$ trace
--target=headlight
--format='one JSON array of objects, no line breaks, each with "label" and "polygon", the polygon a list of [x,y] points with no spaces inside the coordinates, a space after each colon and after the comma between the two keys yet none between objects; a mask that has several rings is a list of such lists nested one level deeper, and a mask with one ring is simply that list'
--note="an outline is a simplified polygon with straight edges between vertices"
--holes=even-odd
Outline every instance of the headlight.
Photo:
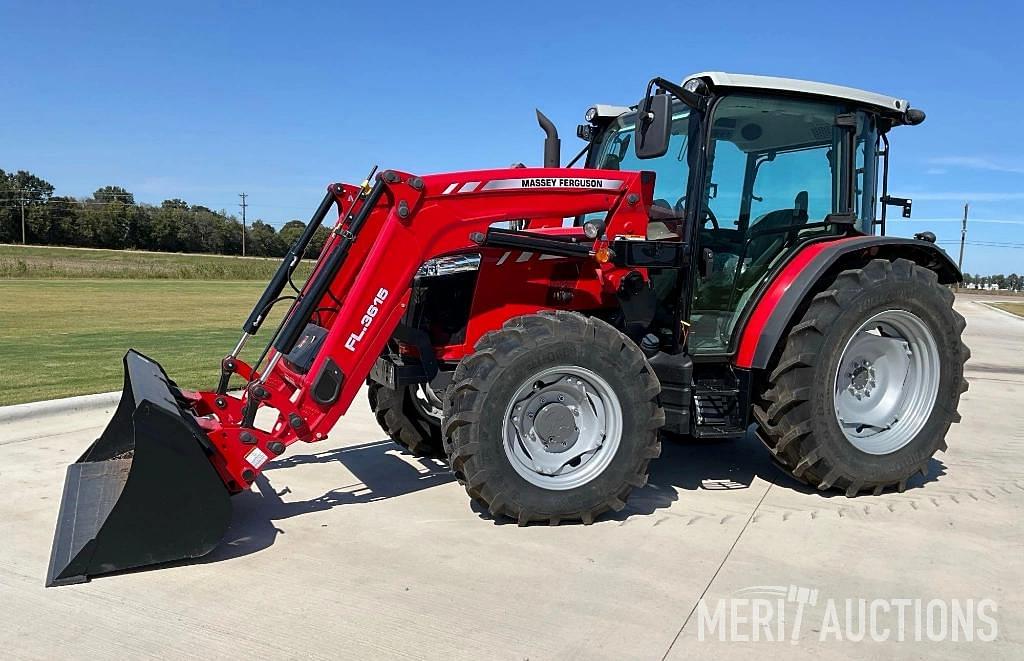
[{"label": "headlight", "polygon": [[603,221],[599,220],[587,220],[583,226],[585,236],[590,239],[596,239],[602,234],[604,227]]},{"label": "headlight", "polygon": [[586,111],[585,118],[586,122],[592,122],[596,119],[598,115],[598,111],[596,107],[591,107]]},{"label": "headlight", "polygon": [[457,273],[479,270],[480,254],[461,254],[435,258],[423,263],[416,273],[416,277],[431,277],[449,275]]}]

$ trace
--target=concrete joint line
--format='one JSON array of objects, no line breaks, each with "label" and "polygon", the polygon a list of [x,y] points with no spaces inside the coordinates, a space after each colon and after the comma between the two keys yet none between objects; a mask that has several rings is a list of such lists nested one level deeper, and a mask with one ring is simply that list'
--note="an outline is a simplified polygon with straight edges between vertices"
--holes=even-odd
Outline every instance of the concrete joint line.
[{"label": "concrete joint line", "polygon": [[711,577],[700,595],[696,601],[665,652],[661,658],[661,661],[665,661],[695,612],[699,604],[708,591],[727,561],[770,491],[774,485],[772,481],[766,489],[752,510],[748,518],[739,532],[720,563]]}]

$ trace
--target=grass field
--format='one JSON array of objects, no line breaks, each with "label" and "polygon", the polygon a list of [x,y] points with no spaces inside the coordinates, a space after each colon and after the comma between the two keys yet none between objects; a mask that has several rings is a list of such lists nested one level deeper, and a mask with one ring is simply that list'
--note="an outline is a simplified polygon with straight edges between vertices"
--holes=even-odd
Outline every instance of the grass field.
[{"label": "grass field", "polygon": [[995,302],[990,304],[1011,313],[1018,315],[1016,316],[1024,317],[1024,303],[1018,302]]},{"label": "grass field", "polygon": [[[279,258],[260,258],[113,250],[8,245],[0,244],[0,279],[153,279],[176,280],[269,280],[280,262]],[[311,259],[299,265],[297,277],[308,276]]]},{"label": "grass field", "polygon": [[[236,344],[242,324],[280,260],[271,259],[45,247],[0,245],[0,405],[116,390],[122,387],[121,357],[128,348],[135,348],[161,363],[172,378],[185,388],[213,388],[217,379],[220,359]],[[298,270],[296,284],[309,272],[309,261]],[[263,345],[252,342],[254,353]],[[286,302],[276,312],[283,313]]]},{"label": "grass field", "polygon": [[[240,327],[263,288],[263,283],[133,280],[0,280],[0,405],[116,390],[122,387],[121,357],[128,348],[135,348],[161,363],[172,378],[185,388],[213,388],[217,379],[220,359],[234,346],[240,334]],[[255,354],[263,345],[255,341],[249,346]],[[283,314],[286,303],[277,312]]]}]

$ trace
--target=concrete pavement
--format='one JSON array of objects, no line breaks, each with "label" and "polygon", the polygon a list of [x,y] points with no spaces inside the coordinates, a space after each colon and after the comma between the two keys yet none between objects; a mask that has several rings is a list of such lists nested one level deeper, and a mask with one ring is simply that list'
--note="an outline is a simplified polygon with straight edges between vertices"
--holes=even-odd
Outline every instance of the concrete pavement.
[{"label": "concrete pavement", "polygon": [[[625,511],[587,527],[578,525],[518,527],[494,522],[474,508],[440,462],[410,458],[385,439],[362,400],[324,443],[294,448],[267,470],[253,491],[234,498],[235,518],[223,545],[202,561],[93,580],[89,584],[45,590],[42,586],[66,467],[99,432],[114,408],[0,423],[0,649],[7,658],[276,658],[617,659],[750,658],[1024,658],[1024,531],[1024,432],[1020,420],[1024,390],[1024,324],[963,296],[956,304],[968,320],[970,390],[960,403],[963,422],[949,434],[949,451],[933,460],[928,478],[917,477],[905,493],[850,499],[811,492],[776,470],[756,440],[706,445],[665,444],[663,458],[652,464],[651,484],[633,495]],[[925,600],[994,599],[998,636],[994,642],[922,642],[819,640],[829,600],[905,598]],[[712,607],[718,600],[776,593],[792,588],[807,601],[797,642],[790,642],[796,601],[788,601],[783,641],[738,642],[752,627],[737,622],[733,642],[722,642],[715,631],[700,640],[699,598]]]}]

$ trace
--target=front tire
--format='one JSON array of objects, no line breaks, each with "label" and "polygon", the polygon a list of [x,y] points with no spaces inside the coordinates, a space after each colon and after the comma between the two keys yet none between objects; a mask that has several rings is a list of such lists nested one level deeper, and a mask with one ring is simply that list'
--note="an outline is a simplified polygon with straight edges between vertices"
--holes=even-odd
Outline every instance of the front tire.
[{"label": "front tire", "polygon": [[637,345],[611,326],[597,319],[562,311],[519,316],[481,338],[474,353],[461,360],[445,398],[444,434],[450,466],[471,497],[485,506],[493,516],[512,518],[522,526],[532,521],[579,520],[589,524],[608,509],[621,510],[631,490],[646,484],[649,460],[660,455],[659,429],[664,425],[664,414],[658,403],[660,385]]},{"label": "front tire", "polygon": [[401,386],[397,389],[392,389],[384,385],[370,381],[368,388],[368,397],[371,408],[378,423],[393,441],[412,454],[418,456],[438,457],[443,455],[441,436],[441,425],[440,410],[433,405],[427,393],[423,392],[421,385]]},{"label": "front tire", "polygon": [[960,395],[968,388],[962,372],[970,353],[961,338],[966,322],[952,307],[953,293],[939,283],[935,273],[903,258],[892,262],[876,259],[861,268],[844,271],[825,290],[815,296],[786,339],[782,353],[773,364],[759,405],[753,409],[763,438],[777,461],[797,478],[821,490],[838,489],[853,497],[864,490],[878,494],[890,486],[902,491],[914,473],[927,474],[929,460],[937,451],[946,449],[945,437],[951,424],[960,420],[957,410]]}]

